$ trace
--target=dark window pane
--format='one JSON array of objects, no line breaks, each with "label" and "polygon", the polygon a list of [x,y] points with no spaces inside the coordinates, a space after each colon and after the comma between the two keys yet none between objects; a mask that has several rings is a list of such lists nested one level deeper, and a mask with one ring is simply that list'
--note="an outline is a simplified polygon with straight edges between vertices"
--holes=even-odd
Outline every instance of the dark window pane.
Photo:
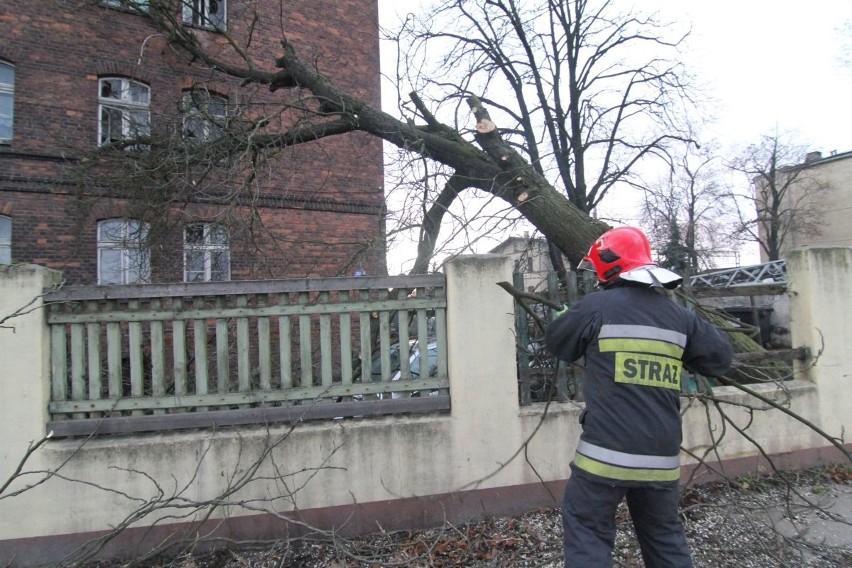
[{"label": "dark window pane", "polygon": [[149,105],[150,92],[149,88],[145,85],[130,81],[129,97],[129,101],[138,104]]},{"label": "dark window pane", "polygon": [[120,110],[104,106],[101,109],[101,144],[116,142],[122,140],[122,114]]},{"label": "dark window pane", "polygon": [[120,100],[121,98],[121,80],[116,80],[105,79],[101,81],[101,87],[100,98],[110,98]]},{"label": "dark window pane", "polygon": [[217,225],[211,225],[209,231],[209,244],[224,245],[228,243],[228,237],[226,229],[224,227]]},{"label": "dark window pane", "polygon": [[200,245],[204,243],[204,225],[191,225],[185,228],[185,240],[186,244],[193,245]]},{"label": "dark window pane", "polygon": [[229,255],[228,251],[211,251],[211,280],[216,281],[227,281],[229,278]]}]

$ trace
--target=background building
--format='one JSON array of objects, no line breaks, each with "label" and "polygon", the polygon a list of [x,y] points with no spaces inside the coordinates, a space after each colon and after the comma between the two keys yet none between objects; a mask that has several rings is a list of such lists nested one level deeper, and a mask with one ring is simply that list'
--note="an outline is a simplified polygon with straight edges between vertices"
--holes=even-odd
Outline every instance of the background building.
[{"label": "background building", "polygon": [[812,199],[802,201],[802,206],[808,209],[807,213],[816,220],[817,230],[812,232],[802,232],[793,227],[782,249],[782,256],[796,248],[815,247],[852,246],[852,223],[850,223],[850,203],[852,203],[852,151],[841,153],[834,153],[824,158],[820,152],[811,152],[807,156],[804,164],[798,165],[794,169],[806,169],[807,175],[800,178],[801,182],[791,188],[794,197],[798,197],[798,192],[809,191],[813,193]]},{"label": "background building", "polygon": [[225,1],[137,0],[10,0],[0,3],[0,262],[34,263],[62,270],[68,284],[108,284],[374,274],[385,273],[382,142],[357,132],[274,152],[249,152],[243,144],[251,136],[273,134],[300,119],[282,103],[301,95],[297,89],[270,89],[234,80],[172,46],[148,15],[162,9],[210,53],[239,64],[228,42],[232,40],[262,69],[273,70],[283,37],[334,81],[377,107],[380,102],[379,47],[376,0]]},{"label": "background building", "polygon": [[546,239],[539,237],[531,237],[526,232],[523,237],[511,236],[489,251],[493,254],[499,254],[511,258],[513,265],[513,273],[523,273],[525,292],[546,292],[548,275],[554,270],[549,256],[548,247]]}]

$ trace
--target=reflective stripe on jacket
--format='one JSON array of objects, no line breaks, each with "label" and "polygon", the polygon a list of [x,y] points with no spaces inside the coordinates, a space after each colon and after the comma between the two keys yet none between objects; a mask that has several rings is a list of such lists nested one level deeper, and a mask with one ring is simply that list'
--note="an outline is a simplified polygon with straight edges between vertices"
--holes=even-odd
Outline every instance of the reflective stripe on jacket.
[{"label": "reflective stripe on jacket", "polygon": [[578,445],[574,460],[576,466],[588,472],[601,477],[626,481],[675,481],[679,479],[680,473],[679,455],[662,456],[630,454],[607,449],[581,440]]}]

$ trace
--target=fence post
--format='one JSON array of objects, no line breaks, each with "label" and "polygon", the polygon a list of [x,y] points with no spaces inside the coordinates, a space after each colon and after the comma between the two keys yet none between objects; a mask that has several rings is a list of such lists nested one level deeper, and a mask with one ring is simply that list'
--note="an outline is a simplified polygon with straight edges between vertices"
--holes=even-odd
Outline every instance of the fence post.
[{"label": "fence post", "polygon": [[17,264],[0,267],[0,351],[0,393],[4,393],[0,400],[0,429],[4,434],[0,443],[0,471],[9,471],[9,467],[22,458],[30,442],[39,441],[46,433],[45,429],[49,418],[48,405],[50,398],[50,337],[43,307],[42,295],[45,289],[58,285],[61,281],[62,273],[36,265]]},{"label": "fence post", "polygon": [[498,286],[497,282],[510,282],[513,276],[510,258],[499,255],[458,256],[444,266],[447,279],[447,342],[449,346],[450,386],[453,412],[472,417],[479,423],[485,422],[491,429],[495,423],[505,422],[504,412],[516,415],[518,407],[518,392],[515,338],[515,311],[512,296]]},{"label": "fence post", "polygon": [[[527,322],[528,315],[521,306],[516,304],[515,307],[515,321],[517,358],[519,378],[527,377],[527,380],[519,380],[520,396],[520,405],[525,406],[531,404],[531,395],[530,382],[528,379],[530,364],[529,342],[530,344]],[[513,286],[517,289],[524,290],[524,274],[517,272],[513,274]]]}]

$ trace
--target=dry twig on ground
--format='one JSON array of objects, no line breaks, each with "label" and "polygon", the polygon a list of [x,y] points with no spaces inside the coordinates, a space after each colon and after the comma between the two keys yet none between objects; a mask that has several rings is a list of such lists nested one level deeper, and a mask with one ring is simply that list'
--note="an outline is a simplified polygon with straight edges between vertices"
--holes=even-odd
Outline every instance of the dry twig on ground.
[{"label": "dry twig on ground", "polygon": [[[833,505],[841,502],[852,503],[852,468],[843,465],[768,476],[743,476],[734,483],[721,482],[692,487],[683,494],[681,509],[696,568],[758,568],[763,567],[802,568],[832,568],[852,565],[852,527],[849,516],[841,518]],[[382,533],[355,539],[304,539],[287,542],[231,544],[213,552],[195,554],[187,553],[149,565],[179,568],[370,568],[400,567],[441,568],[474,567],[560,568],[562,564],[560,515],[558,509],[543,509],[515,517],[491,519],[476,523],[423,530]],[[614,559],[617,567],[639,567],[643,566],[626,507],[622,506],[617,517],[618,529]],[[87,568],[113,568],[121,564],[101,563]]]}]

